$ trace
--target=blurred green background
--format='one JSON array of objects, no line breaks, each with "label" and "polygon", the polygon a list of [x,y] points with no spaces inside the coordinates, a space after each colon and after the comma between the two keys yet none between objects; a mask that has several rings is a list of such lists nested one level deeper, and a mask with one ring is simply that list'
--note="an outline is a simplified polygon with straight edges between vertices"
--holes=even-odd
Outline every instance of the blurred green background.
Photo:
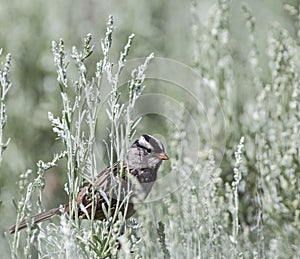
[{"label": "blurred green background", "polygon": [[[162,1],[158,0],[124,1],[91,1],[68,0],[62,1],[57,0],[49,1],[16,0],[6,1],[2,0],[0,6],[0,46],[3,50],[3,54],[12,53],[11,81],[13,86],[8,96],[7,105],[8,122],[5,131],[5,137],[12,139],[5,153],[0,170],[0,199],[2,203],[0,210],[0,250],[9,253],[9,245],[5,240],[4,231],[14,222],[15,210],[13,206],[12,199],[18,200],[19,196],[16,183],[20,175],[28,169],[35,171],[37,160],[50,161],[52,154],[59,151],[61,144],[55,141],[55,137],[47,118],[48,110],[58,116],[60,109],[60,95],[51,50],[51,42],[60,38],[64,39],[66,46],[80,45],[83,37],[88,33],[92,33],[94,46],[100,54],[100,38],[104,35],[107,18],[110,13],[114,16],[116,28],[113,41],[113,48],[117,56],[122,46],[126,43],[128,35],[135,33],[136,37],[128,58],[144,57],[153,51],[156,57],[170,58],[186,64],[192,67],[195,42],[192,35],[192,29],[193,21],[190,9],[191,5],[190,1]],[[283,9],[283,3],[295,4],[299,1],[257,0],[247,0],[257,20],[257,41],[259,50],[262,54],[260,58],[264,68],[268,65],[263,59],[266,52],[266,35],[270,22],[277,20],[294,35],[291,17]],[[67,199],[63,190],[64,174],[61,167],[46,174],[45,201],[45,207],[54,207]],[[230,27],[232,34],[239,46],[238,50],[243,58],[247,58],[248,38],[248,32],[245,28],[239,1],[232,1],[232,7],[230,11]],[[209,9],[216,1],[199,1],[199,20],[205,24]],[[240,91],[246,95],[249,89],[244,89],[242,85]],[[269,77],[267,71],[264,76]]]}]

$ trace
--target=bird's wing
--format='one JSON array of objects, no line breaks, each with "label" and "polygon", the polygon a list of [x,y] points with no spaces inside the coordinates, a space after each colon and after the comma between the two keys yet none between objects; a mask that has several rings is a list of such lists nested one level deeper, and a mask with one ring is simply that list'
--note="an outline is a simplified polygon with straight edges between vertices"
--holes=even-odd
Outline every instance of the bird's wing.
[{"label": "bird's wing", "polygon": [[[102,211],[103,203],[106,207],[110,206],[114,206],[115,200],[123,200],[130,195],[131,195],[132,191],[131,190],[132,186],[128,180],[127,166],[123,164],[123,168],[124,169],[120,170],[120,163],[116,162],[113,166],[113,170],[109,167],[105,169],[100,173],[98,174],[96,179],[94,183],[91,183],[81,188],[80,192],[78,194],[77,203],[79,206],[80,211],[81,209],[80,215],[87,214],[88,212],[89,216],[92,209],[92,203],[94,199],[94,206],[97,211]],[[98,214],[98,218],[105,218],[103,213],[100,217]],[[132,172],[129,172],[130,175],[136,173]],[[94,189],[94,194],[92,193]]]}]

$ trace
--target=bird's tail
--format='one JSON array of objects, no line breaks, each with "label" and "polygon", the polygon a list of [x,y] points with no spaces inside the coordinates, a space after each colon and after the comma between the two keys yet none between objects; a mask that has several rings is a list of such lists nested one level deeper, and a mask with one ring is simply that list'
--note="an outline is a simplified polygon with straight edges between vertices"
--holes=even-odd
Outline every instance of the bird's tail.
[{"label": "bird's tail", "polygon": [[[34,224],[36,224],[43,221],[48,219],[55,215],[61,215],[61,211],[60,208],[53,208],[55,209],[48,210],[48,211],[37,214],[32,217],[33,223]],[[17,225],[16,227],[16,224],[11,226],[8,230],[8,233],[13,234],[17,231],[18,231],[27,227],[27,222],[24,220]],[[17,226],[17,230],[16,228]]]}]

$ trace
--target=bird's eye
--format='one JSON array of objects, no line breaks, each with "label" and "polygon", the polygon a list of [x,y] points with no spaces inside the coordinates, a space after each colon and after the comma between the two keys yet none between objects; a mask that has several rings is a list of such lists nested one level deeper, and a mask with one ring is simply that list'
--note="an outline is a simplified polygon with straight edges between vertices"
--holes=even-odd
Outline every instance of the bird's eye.
[{"label": "bird's eye", "polygon": [[137,141],[136,143],[137,147],[144,149],[148,152],[146,153],[151,153],[152,151],[153,150],[142,145]]}]

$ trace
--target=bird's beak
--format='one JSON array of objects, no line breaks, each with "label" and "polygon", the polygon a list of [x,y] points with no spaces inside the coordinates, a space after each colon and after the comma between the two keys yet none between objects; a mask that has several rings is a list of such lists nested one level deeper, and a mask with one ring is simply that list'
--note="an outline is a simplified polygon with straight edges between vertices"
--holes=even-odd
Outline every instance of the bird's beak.
[{"label": "bird's beak", "polygon": [[160,159],[163,160],[169,160],[169,157],[164,153],[160,153],[159,156]]}]

